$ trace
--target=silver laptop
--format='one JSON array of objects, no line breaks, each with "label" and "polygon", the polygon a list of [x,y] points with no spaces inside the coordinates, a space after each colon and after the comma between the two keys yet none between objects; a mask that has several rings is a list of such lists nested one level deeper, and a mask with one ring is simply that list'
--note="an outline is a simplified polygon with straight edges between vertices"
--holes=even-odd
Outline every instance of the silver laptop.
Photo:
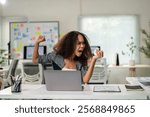
[{"label": "silver laptop", "polygon": [[80,71],[69,71],[53,70],[44,70],[44,75],[45,79],[46,87],[48,91],[81,91],[82,89],[81,73]]}]

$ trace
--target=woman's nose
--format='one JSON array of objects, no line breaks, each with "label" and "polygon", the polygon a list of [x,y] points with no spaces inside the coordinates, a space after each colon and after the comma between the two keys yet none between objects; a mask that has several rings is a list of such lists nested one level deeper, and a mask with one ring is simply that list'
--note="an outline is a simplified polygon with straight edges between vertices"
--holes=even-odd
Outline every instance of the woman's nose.
[{"label": "woman's nose", "polygon": [[84,44],[80,44],[80,47],[84,47],[86,45]]}]

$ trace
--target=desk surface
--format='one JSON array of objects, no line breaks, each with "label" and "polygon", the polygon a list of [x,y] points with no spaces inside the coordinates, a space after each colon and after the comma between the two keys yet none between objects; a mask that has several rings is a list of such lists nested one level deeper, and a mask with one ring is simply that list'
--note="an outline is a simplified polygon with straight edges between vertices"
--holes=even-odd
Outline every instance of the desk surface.
[{"label": "desk surface", "polygon": [[134,84],[140,85],[144,88],[148,95],[148,99],[150,99],[150,86],[148,86],[150,85],[146,86],[141,83],[140,82],[140,81],[149,82],[150,82],[150,77],[126,77],[127,82],[131,84],[136,85]]},{"label": "desk surface", "polygon": [[[121,91],[122,92],[93,92],[93,86],[95,85],[88,85],[89,87],[85,89],[87,90],[81,91],[47,91],[45,85],[37,85],[26,84],[22,85],[22,92],[20,93],[11,93],[11,89],[10,87],[2,90],[0,92],[0,99],[99,99],[114,99],[112,100],[119,99],[147,99],[147,93],[144,91],[126,91],[125,86],[123,85],[117,85],[120,87]],[[104,84],[103,86],[105,86]]]},{"label": "desk surface", "polygon": [[108,68],[150,68],[150,65],[138,64],[133,65],[135,66],[127,65],[118,65],[120,66],[113,65],[109,65]]}]

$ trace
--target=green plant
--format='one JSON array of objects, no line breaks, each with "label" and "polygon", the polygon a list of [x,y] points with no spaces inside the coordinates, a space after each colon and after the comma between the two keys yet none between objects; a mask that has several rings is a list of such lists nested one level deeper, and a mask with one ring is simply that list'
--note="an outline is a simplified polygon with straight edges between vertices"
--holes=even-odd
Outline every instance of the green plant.
[{"label": "green plant", "polygon": [[146,57],[150,58],[150,34],[148,34],[143,28],[142,30],[142,34],[144,35],[143,40],[145,42],[145,46],[142,46],[139,48],[140,52],[144,53],[146,56]]},{"label": "green plant", "polygon": [[7,59],[8,58],[6,52],[5,54],[6,50],[4,49],[0,49],[0,65],[6,61]]},{"label": "green plant", "polygon": [[126,45],[128,49],[128,51],[126,52],[122,51],[122,55],[127,55],[131,57],[131,60],[133,56],[135,51],[136,51],[137,46],[136,45],[134,42],[133,36],[132,38],[131,36],[130,40]]}]

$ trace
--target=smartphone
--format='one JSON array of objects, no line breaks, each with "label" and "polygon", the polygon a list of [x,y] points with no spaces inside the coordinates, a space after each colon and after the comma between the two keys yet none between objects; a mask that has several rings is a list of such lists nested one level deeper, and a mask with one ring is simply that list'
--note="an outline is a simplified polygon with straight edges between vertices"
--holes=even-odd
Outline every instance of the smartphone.
[{"label": "smartphone", "polygon": [[[101,48],[100,46],[99,46],[96,47],[99,49],[100,52]],[[102,52],[102,58],[104,55],[103,50]]]},{"label": "smartphone", "polygon": [[96,47],[99,49],[100,52],[101,48],[100,46],[99,46]]}]

